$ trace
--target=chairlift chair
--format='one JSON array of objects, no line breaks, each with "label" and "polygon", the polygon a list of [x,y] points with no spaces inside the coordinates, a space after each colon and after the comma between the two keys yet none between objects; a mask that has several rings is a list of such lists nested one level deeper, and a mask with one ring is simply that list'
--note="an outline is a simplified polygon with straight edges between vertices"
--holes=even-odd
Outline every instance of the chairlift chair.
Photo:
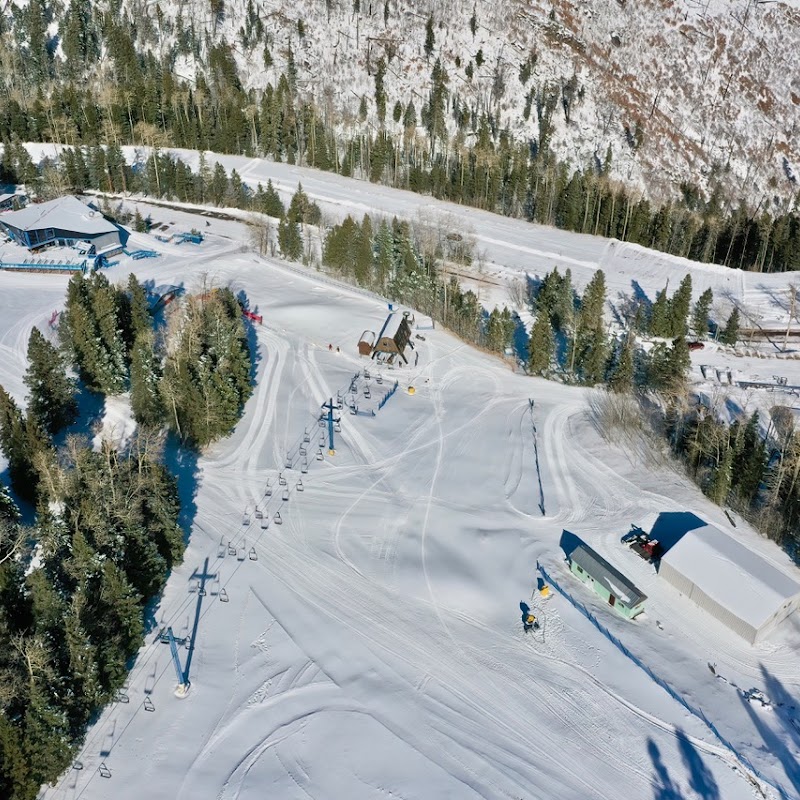
[{"label": "chairlift chair", "polygon": [[299,455],[301,456],[305,456],[307,455],[307,451],[305,447],[303,446],[302,445],[299,449]]},{"label": "chairlift chair", "polygon": [[326,440],[324,435],[321,435],[319,438],[319,445],[320,447],[324,447]]},{"label": "chairlift chair", "polygon": [[297,491],[300,492],[304,491],[304,486],[301,479],[298,479],[296,486]]},{"label": "chairlift chair", "polygon": [[282,499],[285,503],[289,501],[289,492],[288,488],[284,488]]},{"label": "chairlift chair", "polygon": [[334,423],[334,431],[337,432],[341,432],[341,425],[340,423],[337,419]]},{"label": "chairlift chair", "polygon": [[364,392],[364,396],[367,400],[371,398],[371,393],[369,387],[365,387]]},{"label": "chairlift chair", "polygon": [[235,555],[236,553],[236,548],[231,541],[230,539],[228,542],[228,555]]},{"label": "chairlift chair", "polygon": [[268,517],[265,516],[261,521],[261,529],[263,530],[267,529],[269,525],[269,521]]},{"label": "chairlift chair", "polygon": [[280,513],[281,512],[276,512],[274,516],[274,521],[276,525],[281,525],[282,523],[282,519]]},{"label": "chairlift chair", "polygon": [[284,486],[288,485],[287,484],[286,478],[284,477],[282,473],[279,473],[279,485]]},{"label": "chairlift chair", "polygon": [[308,472],[308,463],[307,458],[304,458],[302,463],[301,466],[301,473],[303,474],[307,474]]},{"label": "chairlift chair", "polygon": [[224,587],[219,590],[218,598],[220,602],[225,602],[225,603],[229,602],[229,597],[225,588]]},{"label": "chairlift chair", "polygon": [[321,462],[324,458],[322,449],[319,449],[319,450],[316,456],[316,460]]},{"label": "chairlift chair", "polygon": [[307,428],[304,431],[303,442],[305,443],[309,443],[310,441],[310,434]]},{"label": "chairlift chair", "polygon": [[255,561],[258,560],[258,555],[256,550],[253,546],[248,553],[249,560]]},{"label": "chairlift chair", "polygon": [[263,512],[260,510],[256,510],[255,513],[255,518],[260,520],[261,519],[263,518]]}]

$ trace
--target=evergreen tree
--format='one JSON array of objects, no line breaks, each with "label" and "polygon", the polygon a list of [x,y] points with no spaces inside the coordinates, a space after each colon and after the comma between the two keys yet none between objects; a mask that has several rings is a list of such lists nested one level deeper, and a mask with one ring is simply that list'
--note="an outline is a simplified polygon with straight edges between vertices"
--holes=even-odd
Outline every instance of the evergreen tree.
[{"label": "evergreen tree", "polygon": [[735,345],[739,339],[740,316],[738,307],[734,307],[728,319],[724,328],[719,335],[719,341],[727,345]]},{"label": "evergreen tree", "polygon": [[619,346],[615,363],[611,371],[609,382],[609,387],[616,392],[625,392],[629,391],[633,388],[635,363],[634,362],[634,350],[635,340],[633,334],[629,333],[624,338]]},{"label": "evergreen tree", "polygon": [[135,275],[131,273],[128,278],[127,291],[127,318],[124,322],[125,338],[131,345],[142,332],[149,331],[152,327],[152,318],[150,314],[146,291],[143,285],[139,283]]},{"label": "evergreen tree", "polygon": [[550,370],[554,349],[554,334],[548,313],[540,313],[537,317],[532,329],[528,346],[529,351],[528,368],[533,375],[546,375]]},{"label": "evergreen tree", "polygon": [[667,290],[665,286],[657,295],[651,311],[649,332],[653,336],[668,338],[671,330],[671,317],[670,302],[667,296]]},{"label": "evergreen tree", "polygon": [[711,288],[707,288],[700,296],[694,307],[692,318],[692,328],[698,338],[702,338],[706,336],[708,332],[710,311],[713,300],[713,292]]},{"label": "evergreen tree", "polygon": [[151,330],[145,330],[138,335],[131,354],[130,381],[130,397],[131,407],[134,417],[139,424],[153,428],[159,427],[164,422],[165,412],[160,389],[161,368],[159,357],[155,350],[155,336]]},{"label": "evergreen tree", "polygon": [[424,49],[426,57],[429,59],[433,51],[435,46],[434,25],[433,16],[430,14],[426,22]]},{"label": "evergreen tree", "polygon": [[290,221],[288,216],[280,220],[278,231],[278,242],[282,254],[287,260],[298,261],[302,258],[303,250],[303,243],[299,223]]},{"label": "evergreen tree", "polygon": [[262,213],[280,220],[284,217],[285,213],[284,206],[279,196],[272,183],[270,178],[267,184],[263,205],[261,209]]},{"label": "evergreen tree", "polygon": [[12,399],[0,385],[0,449],[8,461],[11,484],[18,496],[32,503],[36,503],[40,480],[38,471],[35,465],[38,454],[43,453],[47,450],[48,444],[45,434],[34,417],[30,414],[24,416]]},{"label": "evergreen tree", "polygon": [[712,474],[706,493],[711,500],[717,504],[721,504],[725,503],[731,490],[733,461],[734,451],[732,447],[726,446],[724,453]]},{"label": "evergreen tree", "polygon": [[755,412],[748,420],[746,425],[741,429],[741,434],[736,440],[736,448],[733,466],[733,487],[738,497],[748,503],[752,503],[757,497],[765,472],[767,464],[766,446],[760,432],[760,422],[758,412]]},{"label": "evergreen tree", "polygon": [[691,305],[692,289],[691,275],[687,274],[682,281],[678,289],[675,293],[669,304],[670,320],[670,331],[669,335],[674,338],[680,336],[685,336],[687,332],[687,322]]},{"label": "evergreen tree", "polygon": [[571,347],[570,362],[572,370],[584,383],[592,385],[604,380],[607,360],[607,344],[603,315],[606,297],[605,276],[602,270],[597,270],[583,294],[574,340]]},{"label": "evergreen tree", "polygon": [[28,368],[24,378],[24,382],[30,393],[27,399],[29,413],[33,415],[41,427],[52,435],[74,422],[78,413],[75,382],[66,375],[64,361],[58,350],[46,340],[39,330],[34,327],[29,338],[27,354]]}]

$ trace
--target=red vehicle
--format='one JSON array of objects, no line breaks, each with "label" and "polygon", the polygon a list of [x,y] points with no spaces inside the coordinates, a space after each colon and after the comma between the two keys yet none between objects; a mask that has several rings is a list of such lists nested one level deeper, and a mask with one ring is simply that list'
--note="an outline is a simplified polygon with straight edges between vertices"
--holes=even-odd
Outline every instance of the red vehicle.
[{"label": "red vehicle", "polygon": [[687,344],[688,349],[691,351],[700,350],[704,349],[704,343],[697,341],[692,341]]}]

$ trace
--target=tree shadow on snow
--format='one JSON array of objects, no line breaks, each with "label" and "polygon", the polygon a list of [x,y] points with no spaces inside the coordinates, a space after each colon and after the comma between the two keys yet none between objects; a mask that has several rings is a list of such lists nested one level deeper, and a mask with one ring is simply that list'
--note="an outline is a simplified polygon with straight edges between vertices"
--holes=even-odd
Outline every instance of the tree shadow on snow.
[{"label": "tree shadow on snow", "polygon": [[663,512],[658,515],[651,531],[651,536],[660,542],[665,552],[675,545],[688,532],[708,524],[703,519],[690,512]]},{"label": "tree shadow on snow", "polygon": [[527,364],[529,355],[528,348],[529,337],[525,326],[517,312],[513,312],[512,317],[514,324],[514,329],[512,343],[515,353],[520,360]]},{"label": "tree shadow on snow", "polygon": [[[676,737],[683,764],[688,773],[688,782],[692,792],[691,797],[703,800],[721,800],[719,787],[716,780],[704,761],[700,753],[682,730],[676,729]],[[685,796],[678,785],[674,781],[662,760],[659,748],[652,739],[648,739],[647,750],[653,764],[654,774],[654,800],[684,800]]]},{"label": "tree shadow on snow", "polygon": [[704,761],[700,753],[682,730],[678,729],[676,735],[683,763],[689,773],[689,786],[701,800],[720,800],[720,791],[716,780]]},{"label": "tree shadow on snow", "polygon": [[181,507],[178,518],[178,522],[184,533],[184,542],[188,544],[192,528],[197,511],[196,498],[199,486],[201,472],[198,465],[199,457],[198,452],[181,444],[180,440],[172,432],[167,438],[164,450],[164,464],[176,479],[179,499]]},{"label": "tree shadow on snow", "polygon": [[668,770],[661,759],[661,754],[659,748],[653,740],[648,738],[647,745],[647,750],[652,762],[655,775],[654,788],[654,800],[683,800],[683,796],[676,785],[673,782]]},{"label": "tree shadow on snow", "polygon": [[79,380],[76,398],[78,405],[78,417],[74,423],[55,437],[54,442],[57,446],[63,444],[67,436],[82,436],[92,440],[102,424],[105,411],[105,395],[91,391]]},{"label": "tree shadow on snow", "polygon": [[[259,323],[248,318],[244,319],[247,336],[248,344],[251,356],[250,377],[251,386],[255,388],[259,365],[262,357],[256,327]],[[250,303],[245,291],[241,289],[236,296],[239,303],[243,310],[258,313],[258,307],[250,308]]]}]

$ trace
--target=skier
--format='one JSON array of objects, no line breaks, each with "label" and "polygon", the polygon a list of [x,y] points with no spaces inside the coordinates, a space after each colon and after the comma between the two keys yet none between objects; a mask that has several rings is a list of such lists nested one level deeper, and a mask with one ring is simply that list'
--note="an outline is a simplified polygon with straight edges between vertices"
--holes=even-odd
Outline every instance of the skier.
[{"label": "skier", "polygon": [[332,351],[333,347],[332,344],[329,343],[329,351]]}]

